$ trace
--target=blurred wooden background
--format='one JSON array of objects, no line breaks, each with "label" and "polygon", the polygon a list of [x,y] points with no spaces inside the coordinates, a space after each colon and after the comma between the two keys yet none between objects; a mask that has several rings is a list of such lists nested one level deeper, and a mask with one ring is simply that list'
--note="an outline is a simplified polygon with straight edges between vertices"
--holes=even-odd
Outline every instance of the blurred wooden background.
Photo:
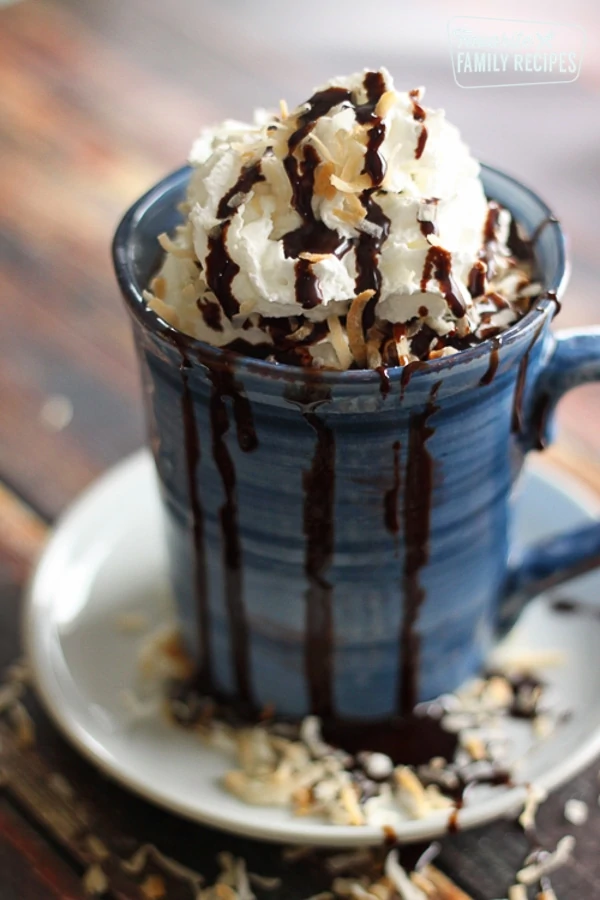
[{"label": "blurred wooden background", "polygon": [[[580,81],[564,85],[467,91],[454,84],[446,38],[448,16],[459,14],[495,15],[497,8],[488,2],[454,4],[429,0],[409,10],[401,0],[373,2],[361,8],[342,3],[305,0],[297,8],[270,0],[170,0],[26,0],[0,9],[0,312],[0,471],[7,482],[48,517],[53,517],[95,474],[140,444],[143,435],[137,377],[127,319],[113,280],[108,250],[113,228],[125,207],[158,177],[181,163],[198,128],[225,116],[247,117],[256,105],[275,105],[281,96],[295,104],[331,74],[387,64],[400,86],[427,85],[427,103],[445,107],[479,157],[520,176],[549,200],[571,237],[574,276],[557,328],[600,321],[597,293],[600,274],[595,206],[600,184],[600,54],[595,53],[600,33],[600,15],[594,5],[577,0],[565,7],[563,19],[585,26],[589,43]],[[590,460],[600,453],[600,389],[587,386],[566,400],[560,411],[563,439]],[[544,19],[549,13],[542,2],[503,4],[503,15]]]}]

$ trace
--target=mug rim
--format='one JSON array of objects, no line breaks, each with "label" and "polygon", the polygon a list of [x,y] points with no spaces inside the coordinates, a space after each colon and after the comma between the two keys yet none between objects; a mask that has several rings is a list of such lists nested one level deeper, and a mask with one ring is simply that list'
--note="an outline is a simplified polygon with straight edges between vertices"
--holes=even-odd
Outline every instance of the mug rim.
[{"label": "mug rim", "polygon": [[[166,191],[185,181],[192,170],[191,165],[184,165],[166,176],[154,185],[129,207],[117,227],[112,244],[112,259],[118,283],[130,313],[142,326],[170,346],[182,348],[211,369],[234,363],[259,375],[270,376],[279,379],[309,382],[317,380],[325,385],[380,384],[380,373],[373,369],[324,370],[273,362],[209,344],[183,332],[168,323],[149,307],[142,293],[146,288],[139,285],[133,271],[132,235],[146,213]],[[543,217],[540,221],[549,220],[558,253],[558,267],[553,282],[543,287],[543,291],[555,293],[557,298],[561,298],[569,276],[566,236],[559,221],[537,193],[514,177],[497,168],[481,163],[481,169],[490,173],[509,183],[520,192],[528,195],[541,210]],[[495,339],[488,338],[473,346],[450,356],[422,362],[423,368],[414,376],[443,372],[489,354]],[[514,342],[548,312],[549,307],[557,307],[552,298],[543,297],[526,314],[501,334],[503,346]],[[388,378],[393,382],[401,379],[406,366],[387,367]]]}]

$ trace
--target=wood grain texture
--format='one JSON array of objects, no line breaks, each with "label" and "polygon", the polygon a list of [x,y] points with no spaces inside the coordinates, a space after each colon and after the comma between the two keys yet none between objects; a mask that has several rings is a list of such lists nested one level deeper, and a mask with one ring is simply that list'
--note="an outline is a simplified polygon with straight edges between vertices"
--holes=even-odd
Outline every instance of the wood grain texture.
[{"label": "wood grain texture", "polygon": [[3,900],[59,900],[82,900],[85,896],[81,881],[69,866],[62,861],[47,843],[6,801],[0,798],[0,895]]}]

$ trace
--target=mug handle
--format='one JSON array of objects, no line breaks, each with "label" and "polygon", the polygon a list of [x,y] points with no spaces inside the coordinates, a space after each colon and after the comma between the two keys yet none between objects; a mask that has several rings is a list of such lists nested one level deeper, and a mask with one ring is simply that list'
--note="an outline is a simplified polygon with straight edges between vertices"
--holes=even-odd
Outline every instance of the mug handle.
[{"label": "mug handle", "polygon": [[[600,520],[550,538],[523,551],[510,563],[504,599],[500,609],[499,624],[500,633],[504,634],[512,627],[529,599],[541,592],[600,565]],[[600,380],[600,326],[586,329],[565,330],[556,334],[553,348],[534,386],[524,438],[525,447],[529,449],[544,449],[550,439],[552,415],[559,400],[569,390],[583,384]]]}]

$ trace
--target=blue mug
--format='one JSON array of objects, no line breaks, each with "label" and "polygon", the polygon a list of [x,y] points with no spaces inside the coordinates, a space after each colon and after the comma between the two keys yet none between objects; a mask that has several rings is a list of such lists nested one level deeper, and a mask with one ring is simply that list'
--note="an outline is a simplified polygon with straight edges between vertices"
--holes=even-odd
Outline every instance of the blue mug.
[{"label": "blue mug", "polygon": [[530,312],[500,337],[448,358],[389,370],[386,377],[375,371],[317,372],[253,359],[203,344],[174,330],[147,307],[141,293],[160,263],[159,233],[173,230],[189,176],[187,167],[166,178],[129,209],[116,232],[113,250],[117,277],[132,318],[142,373],[151,443],[162,491],[172,580],[183,638],[197,661],[202,688],[257,709],[272,705],[279,715],[297,717],[313,712],[328,720],[380,720],[409,714],[416,703],[454,689],[479,670],[497,635],[511,626],[535,588],[592,565],[600,554],[600,523],[557,538],[521,555],[517,565],[509,564],[511,493],[526,453],[547,441],[554,405],[567,389],[600,377],[600,331],[552,335],[549,327],[567,280],[564,236],[546,206],[535,194],[502,172],[483,167],[485,192],[508,208],[529,235],[539,230],[534,251],[545,292]]}]

